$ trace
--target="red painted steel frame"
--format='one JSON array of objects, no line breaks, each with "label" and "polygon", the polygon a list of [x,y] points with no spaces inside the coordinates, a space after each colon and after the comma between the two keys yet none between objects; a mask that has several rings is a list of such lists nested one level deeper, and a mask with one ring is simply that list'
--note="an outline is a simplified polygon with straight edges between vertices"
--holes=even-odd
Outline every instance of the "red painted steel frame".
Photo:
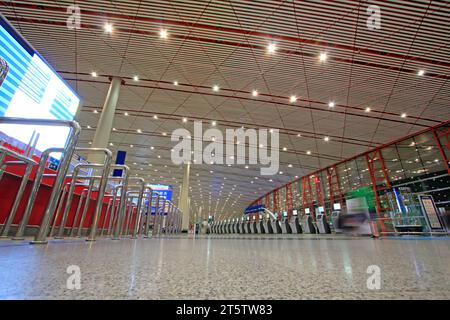
[{"label": "red painted steel frame", "polygon": [[436,129],[433,129],[432,132],[434,138],[437,146],[442,157],[445,165],[449,175],[450,173],[450,168],[446,154],[440,141],[440,137],[445,137],[448,142],[446,146],[450,151],[450,128],[449,128],[441,134],[437,135]]},{"label": "red painted steel frame", "polygon": [[285,186],[286,205],[286,209],[289,219],[292,215],[293,207],[293,198],[292,187],[292,183],[290,183]]},{"label": "red painted steel frame", "polygon": [[[341,187],[340,182],[340,178],[337,169],[336,165],[327,168],[327,176],[329,191],[329,195],[331,210],[333,210],[333,205],[335,201],[334,196],[335,193],[337,193],[341,207],[342,209],[344,206],[344,196],[343,196]],[[337,190],[334,189],[335,185],[337,188]]]},{"label": "red painted steel frame", "polygon": [[278,214],[278,216],[280,215],[279,208],[280,210],[279,203],[279,189],[278,189],[274,191],[273,196],[274,205],[273,208],[273,212]]}]

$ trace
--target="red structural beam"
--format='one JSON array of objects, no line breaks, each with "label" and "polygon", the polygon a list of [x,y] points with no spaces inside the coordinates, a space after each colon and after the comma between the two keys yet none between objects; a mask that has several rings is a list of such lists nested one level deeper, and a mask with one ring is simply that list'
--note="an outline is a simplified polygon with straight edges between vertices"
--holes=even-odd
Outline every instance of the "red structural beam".
[{"label": "red structural beam", "polygon": [[450,174],[450,170],[449,161],[444,150],[442,145],[440,139],[441,136],[445,136],[448,142],[446,146],[449,151],[450,149],[450,128],[448,128],[442,135],[438,135],[435,128],[432,131],[433,137],[437,146],[441,156],[447,169],[448,174]]},{"label": "red structural beam", "polygon": [[[246,48],[264,51],[267,47],[260,45],[247,43],[242,43],[231,41],[199,37],[187,35],[178,35],[172,34],[171,37],[185,41],[185,40],[232,46],[242,48]],[[338,62],[364,66],[369,67],[405,73],[416,74],[418,70],[414,69],[410,69],[377,63],[356,60],[351,58],[330,57],[329,59]],[[7,16],[8,20],[12,21],[46,25],[66,27],[66,21],[53,21],[38,19],[13,16]],[[136,34],[157,36],[157,32],[153,32],[145,30],[121,28],[116,28],[114,32],[131,33]],[[282,49],[278,49],[277,52],[292,55],[316,58],[314,54],[301,51]],[[429,72],[424,76],[446,80],[450,79],[450,76],[446,74],[440,74]],[[88,24],[81,24],[80,27],[87,30],[101,30],[103,26]],[[440,65],[442,62],[434,62],[434,64]]]},{"label": "red structural beam", "polygon": [[[355,159],[361,157],[366,157],[370,153],[374,152],[378,150],[381,150],[396,143],[399,143],[403,141],[422,134],[427,132],[431,132],[441,127],[446,127],[450,125],[450,120],[446,121],[433,127],[425,129],[421,131],[414,133],[408,135],[392,141],[373,149],[354,156],[336,163],[332,166],[336,166],[341,164]],[[314,174],[318,174],[322,171],[330,167],[330,166],[323,168],[319,169],[309,174],[309,175]],[[288,182],[290,183],[298,181],[302,181],[302,189],[303,187],[303,180],[307,176],[303,176],[293,180],[294,181]],[[448,129],[445,135],[450,137],[450,132]],[[263,196],[263,197],[268,195],[272,193],[275,189]],[[277,189],[284,187],[286,185],[279,186]],[[450,148],[450,139],[447,148]],[[442,145],[441,148],[442,150]],[[447,164],[448,166],[448,161]]]},{"label": "red structural beam", "polygon": [[[222,33],[229,33],[255,37],[259,37],[264,39],[277,40],[301,44],[305,44],[319,47],[334,48],[345,51],[366,54],[378,57],[388,57],[405,61],[410,61],[446,67],[450,67],[450,62],[434,60],[410,55],[373,49],[362,47],[357,47],[353,45],[335,43],[328,41],[290,36],[275,34],[253,30],[248,30],[240,28],[235,28],[191,22],[166,19],[158,19],[136,15],[130,15],[119,13],[103,12],[88,10],[81,8],[80,14],[102,18],[108,18],[121,19],[136,22],[144,22],[154,24],[159,26],[164,25],[170,25],[184,27],[191,29],[197,29],[215,31]],[[8,1],[0,1],[0,6],[7,6],[38,11],[45,11],[62,13],[67,14],[67,8],[61,7],[20,3],[15,3]],[[259,47],[259,46],[240,43],[234,43],[232,44],[241,47]],[[204,41],[209,39],[204,39],[196,37],[188,37],[192,40]],[[312,6],[315,4],[308,4]]]}]

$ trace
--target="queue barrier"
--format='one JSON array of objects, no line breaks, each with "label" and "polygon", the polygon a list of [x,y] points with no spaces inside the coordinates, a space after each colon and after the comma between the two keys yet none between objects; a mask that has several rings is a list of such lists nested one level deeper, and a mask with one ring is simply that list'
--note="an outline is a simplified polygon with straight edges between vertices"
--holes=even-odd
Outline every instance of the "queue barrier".
[{"label": "queue barrier", "polygon": [[[137,238],[141,236],[148,238],[165,234],[180,233],[182,215],[180,210],[171,202],[152,190],[142,177],[130,177],[128,166],[112,164],[112,152],[105,148],[75,148],[81,129],[76,121],[11,118],[0,117],[0,123],[12,124],[35,125],[65,126],[70,128],[68,139],[64,148],[50,148],[42,152],[39,161],[33,160],[37,137],[34,132],[29,144],[23,154],[0,145],[0,181],[3,177],[7,166],[26,166],[12,207],[7,213],[0,237],[10,237],[11,227],[20,204],[26,205],[12,240],[24,240],[25,233],[36,199],[44,178],[52,179],[51,193],[32,244],[46,244],[48,236],[60,239],[67,237],[81,237],[86,223],[88,227],[86,231],[87,241],[95,241],[98,235],[117,240],[126,237]],[[102,163],[80,163],[75,165],[72,173],[68,174],[71,160],[75,152],[91,154],[104,154]],[[56,173],[44,173],[50,156],[55,153],[62,154]],[[82,188],[71,224],[68,220],[71,208],[74,204],[76,188]],[[29,197],[24,199],[23,195],[29,181],[32,169],[37,166]],[[88,212],[91,201],[95,201],[95,208],[87,223]],[[120,169],[123,174],[118,177],[111,175],[114,169]],[[83,169],[92,169],[90,174],[83,173]],[[13,161],[6,161],[6,156],[16,159]],[[150,213],[156,207],[154,216]],[[112,185],[108,191],[108,182]],[[106,204],[106,209],[103,215],[103,209]]]}]

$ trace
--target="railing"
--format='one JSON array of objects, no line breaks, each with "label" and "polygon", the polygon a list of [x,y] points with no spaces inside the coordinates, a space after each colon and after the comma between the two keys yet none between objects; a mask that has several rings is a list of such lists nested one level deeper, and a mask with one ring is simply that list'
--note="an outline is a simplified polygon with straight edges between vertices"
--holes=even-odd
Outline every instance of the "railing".
[{"label": "railing", "polygon": [[[46,244],[48,236],[60,239],[67,237],[82,237],[87,220],[91,201],[96,201],[95,208],[91,214],[85,233],[88,241],[95,241],[98,236],[105,236],[114,240],[130,237],[134,239],[141,236],[148,238],[165,234],[181,233],[181,211],[171,202],[165,199],[151,189],[142,177],[130,177],[129,166],[112,164],[112,152],[104,148],[75,148],[81,129],[77,122],[71,121],[8,118],[0,117],[0,123],[34,125],[66,126],[71,128],[65,148],[51,148],[43,151],[38,163],[33,159],[34,147],[32,140],[23,155],[0,145],[0,181],[3,177],[7,166],[26,166],[12,207],[7,214],[1,233],[2,238],[10,237],[11,227],[17,216],[19,204],[26,205],[12,240],[23,240],[35,205],[38,192],[43,186],[43,178],[52,179],[51,193],[32,244]],[[76,165],[70,175],[67,171],[74,152],[104,154],[102,163],[81,163]],[[59,152],[62,156],[56,173],[46,173],[46,168],[50,155]],[[29,195],[25,200],[23,196],[32,172],[37,165],[36,172]],[[78,202],[71,224],[69,218],[77,196]],[[122,175],[118,177],[111,175],[114,169],[122,169]],[[5,161],[6,156],[13,157],[15,161]],[[152,218],[152,207],[155,207],[155,214]],[[83,169],[93,169],[87,174]],[[82,189],[78,196],[76,188]]]}]

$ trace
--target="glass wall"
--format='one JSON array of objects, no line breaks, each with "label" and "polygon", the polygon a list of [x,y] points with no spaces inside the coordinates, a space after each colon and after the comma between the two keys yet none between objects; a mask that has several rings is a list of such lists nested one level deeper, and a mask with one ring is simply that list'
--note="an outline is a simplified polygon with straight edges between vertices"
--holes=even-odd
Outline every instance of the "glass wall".
[{"label": "glass wall", "polygon": [[[450,171],[449,167],[450,151],[450,122],[446,123],[373,150],[316,172],[292,182],[293,208],[305,215],[305,208],[312,208],[317,212],[319,207],[324,209],[325,213],[328,217],[338,208],[346,215],[347,200],[363,196],[371,219],[380,234],[392,234],[406,232],[423,234],[448,232],[447,224],[450,216]],[[280,211],[287,211],[285,186],[278,189]],[[269,194],[272,208],[274,199],[273,192]],[[264,204],[265,196],[255,201],[262,199]],[[431,196],[432,202],[428,202]]]}]

